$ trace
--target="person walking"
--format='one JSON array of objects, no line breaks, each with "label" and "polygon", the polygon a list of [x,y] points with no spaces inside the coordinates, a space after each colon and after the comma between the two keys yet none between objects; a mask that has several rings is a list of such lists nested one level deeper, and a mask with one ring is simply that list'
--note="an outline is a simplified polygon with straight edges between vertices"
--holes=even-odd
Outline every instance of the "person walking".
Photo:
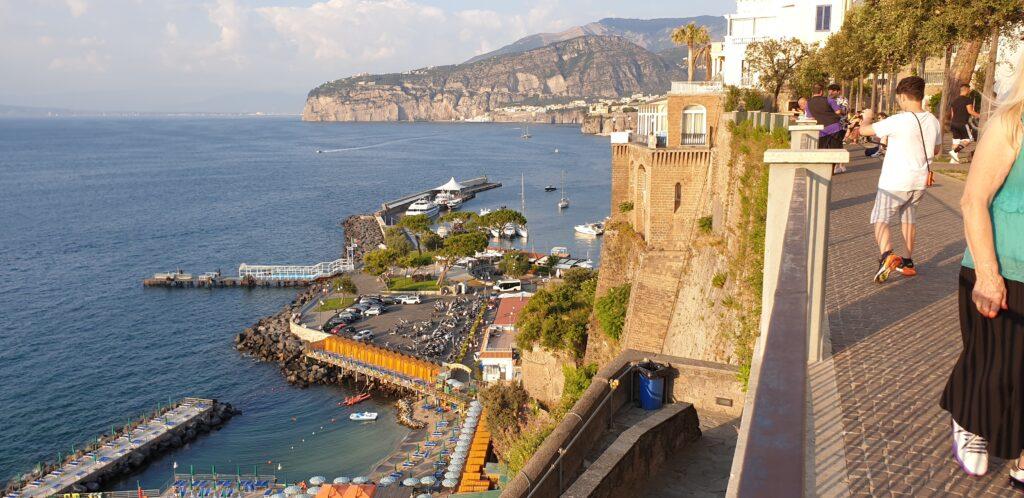
[{"label": "person walking", "polygon": [[[844,133],[841,122],[843,111],[832,97],[827,99],[824,95],[825,87],[816,83],[813,87],[814,94],[807,102],[807,111],[818,123],[824,127],[819,133],[818,149],[838,149],[843,148]],[[841,173],[845,171],[845,167],[838,165],[834,167],[834,173]],[[830,96],[832,91],[830,86]]]},{"label": "person walking", "polygon": [[974,99],[970,97],[971,89],[969,85],[963,84],[960,88],[960,95],[950,103],[950,114],[951,116],[950,127],[953,137],[950,155],[956,164],[960,162],[958,154],[960,152],[971,143],[973,137],[968,123],[971,117],[980,117],[980,114],[974,108]]},{"label": "person walking", "polygon": [[[858,131],[860,135],[887,138],[887,147],[878,183],[876,197],[870,220],[874,227],[875,239],[881,253],[874,282],[884,283],[894,270],[908,277],[918,274],[912,258],[916,233],[915,212],[930,178],[930,163],[941,148],[941,126],[933,114],[924,110],[922,105],[925,83],[921,77],[911,76],[901,80],[896,87],[896,99],[902,112],[873,124],[873,111],[865,108],[862,121]],[[905,243],[906,257],[897,256],[892,249],[889,224],[891,217],[899,213],[901,220],[901,230]]]},{"label": "person walking", "polygon": [[963,349],[951,372],[939,405],[951,414],[954,457],[966,473],[978,476],[987,473],[989,455],[1013,461],[1009,472],[1011,485],[1019,490],[1024,489],[1024,475],[1020,458],[1024,449],[1024,146],[1024,61],[1018,63],[1011,88],[1002,98],[982,135],[969,172],[961,202],[967,245],[959,277],[959,311]]}]

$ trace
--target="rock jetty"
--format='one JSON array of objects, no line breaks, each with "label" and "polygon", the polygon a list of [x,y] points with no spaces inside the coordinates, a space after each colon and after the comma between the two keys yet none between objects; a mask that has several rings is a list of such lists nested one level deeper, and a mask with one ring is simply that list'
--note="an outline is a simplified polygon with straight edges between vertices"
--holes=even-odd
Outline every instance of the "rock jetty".
[{"label": "rock jetty", "polygon": [[357,261],[361,261],[364,254],[380,247],[384,242],[383,234],[379,225],[373,215],[355,215],[349,217],[342,221],[341,225],[344,230],[346,246],[355,246],[355,257]]}]

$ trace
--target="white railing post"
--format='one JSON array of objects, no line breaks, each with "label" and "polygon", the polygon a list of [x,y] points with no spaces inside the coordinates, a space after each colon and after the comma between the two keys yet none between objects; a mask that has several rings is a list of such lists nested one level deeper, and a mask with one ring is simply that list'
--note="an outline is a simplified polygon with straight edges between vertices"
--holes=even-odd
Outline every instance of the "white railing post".
[{"label": "white railing post", "polygon": [[795,124],[790,125],[789,129],[791,138],[791,149],[796,150],[806,150],[817,149],[818,140],[820,132],[825,126],[817,124],[815,120],[798,120]]}]

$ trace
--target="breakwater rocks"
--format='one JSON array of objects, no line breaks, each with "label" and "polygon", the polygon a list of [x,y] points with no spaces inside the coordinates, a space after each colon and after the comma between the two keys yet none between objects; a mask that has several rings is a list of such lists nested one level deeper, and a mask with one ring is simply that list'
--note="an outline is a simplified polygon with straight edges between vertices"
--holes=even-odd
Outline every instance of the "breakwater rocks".
[{"label": "breakwater rocks", "polygon": [[[213,406],[204,414],[174,428],[152,442],[133,449],[124,457],[109,466],[100,473],[90,476],[85,480],[62,491],[70,493],[94,492],[102,488],[104,484],[124,477],[137,472],[149,462],[174,449],[182,447],[205,434],[219,429],[230,419],[242,412],[228,403],[223,403],[213,400]],[[64,462],[53,462],[44,465],[33,472],[25,474],[8,482],[5,488],[5,495],[20,489],[26,484],[47,474],[61,467]],[[122,429],[122,431],[114,435],[107,434],[101,437],[94,443],[80,449],[75,453],[66,457],[65,461],[81,458],[90,452],[120,437],[123,432],[130,431],[144,422],[136,421]]]},{"label": "breakwater rocks", "polygon": [[379,225],[374,216],[368,215],[355,215],[347,218],[341,223],[344,233],[346,246],[355,246],[355,256],[357,260],[361,261],[364,254],[380,247],[384,242],[383,234]]},{"label": "breakwater rocks", "polygon": [[325,366],[309,360],[304,356],[305,343],[291,333],[289,326],[290,319],[300,312],[301,307],[322,293],[321,287],[317,285],[300,293],[293,302],[285,306],[276,314],[263,318],[236,336],[235,340],[236,350],[262,361],[277,363],[283,374],[289,383],[303,387],[316,383],[331,383],[340,381],[343,373],[329,366]]},{"label": "breakwater rocks", "polygon": [[401,398],[396,403],[398,409],[397,412],[398,422],[402,425],[414,430],[426,427],[426,423],[416,419],[414,416],[414,406],[415,400],[408,398]]}]

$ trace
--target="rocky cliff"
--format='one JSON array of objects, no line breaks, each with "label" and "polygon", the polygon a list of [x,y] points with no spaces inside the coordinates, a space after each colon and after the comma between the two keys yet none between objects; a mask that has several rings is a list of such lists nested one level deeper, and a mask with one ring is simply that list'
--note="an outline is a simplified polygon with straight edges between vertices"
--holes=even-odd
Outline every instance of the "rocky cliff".
[{"label": "rocky cliff", "polygon": [[502,55],[471,63],[421,69],[403,73],[351,77],[323,84],[309,92],[303,114],[303,121],[446,121],[472,118],[501,107],[519,104],[542,104],[597,97],[615,98],[636,93],[660,93],[670,86],[671,79],[681,76],[681,67],[670,64],[658,56],[621,37],[588,35],[551,44],[525,52]]}]

